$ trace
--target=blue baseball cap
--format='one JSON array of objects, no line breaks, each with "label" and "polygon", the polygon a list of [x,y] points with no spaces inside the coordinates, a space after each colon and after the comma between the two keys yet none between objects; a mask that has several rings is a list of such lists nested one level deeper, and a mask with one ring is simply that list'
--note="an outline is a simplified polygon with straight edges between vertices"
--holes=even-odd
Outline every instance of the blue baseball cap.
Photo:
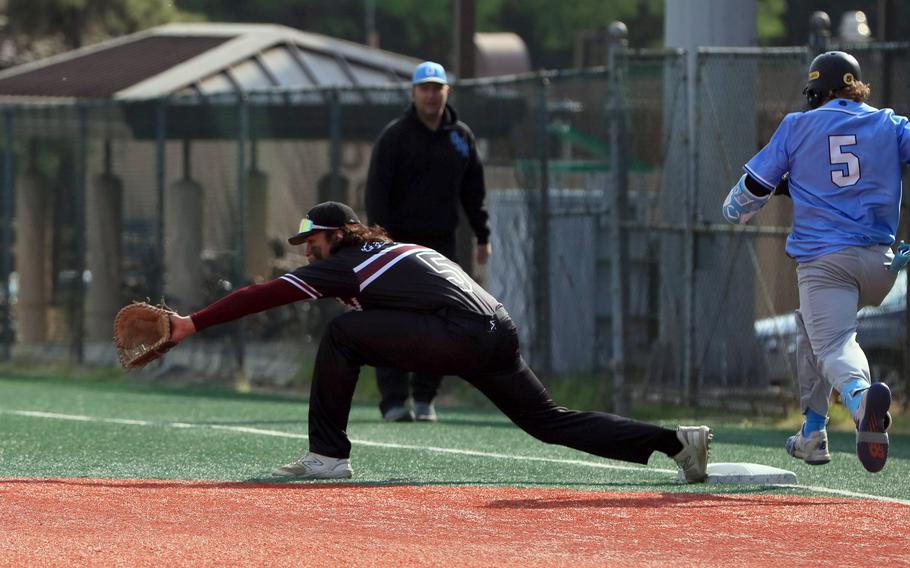
[{"label": "blue baseball cap", "polygon": [[414,71],[412,77],[412,85],[416,85],[431,82],[446,85],[448,84],[447,76],[445,70],[442,65],[431,61],[427,61],[418,65]]}]

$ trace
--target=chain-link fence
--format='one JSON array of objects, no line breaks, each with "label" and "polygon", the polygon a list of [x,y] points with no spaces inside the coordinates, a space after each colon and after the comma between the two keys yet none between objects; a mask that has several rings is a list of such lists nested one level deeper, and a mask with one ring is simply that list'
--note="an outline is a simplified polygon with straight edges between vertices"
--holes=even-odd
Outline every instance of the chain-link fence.
[{"label": "chain-link fence", "polygon": [[[795,401],[792,312],[797,304],[794,264],[783,252],[790,216],[789,200],[776,198],[748,228],[724,225],[719,207],[745,162],[768,140],[785,113],[803,108],[800,94],[811,53],[808,49],[704,49],[691,56],[681,51],[610,50],[607,67],[459,82],[449,101],[475,133],[485,167],[494,254],[478,276],[518,322],[524,354],[543,376],[585,375],[610,384],[619,411],[633,395],[687,403]],[[111,324],[117,308],[134,299],[162,299],[186,314],[248,283],[275,277],[305,262],[300,251],[285,243],[302,215],[314,202],[343,199],[362,213],[371,146],[384,125],[401,114],[410,100],[406,84],[380,88],[334,89],[249,93],[243,97],[176,98],[135,102],[98,101],[1,106],[0,345],[5,356],[112,365]],[[282,384],[305,374],[325,322],[342,308],[330,303],[294,303],[195,336],[149,372],[231,377],[239,373],[255,381]],[[873,88],[873,104],[908,114],[908,44],[851,46]],[[901,394],[905,355],[905,302],[887,314],[893,331],[870,353],[875,373],[890,376]]]}]

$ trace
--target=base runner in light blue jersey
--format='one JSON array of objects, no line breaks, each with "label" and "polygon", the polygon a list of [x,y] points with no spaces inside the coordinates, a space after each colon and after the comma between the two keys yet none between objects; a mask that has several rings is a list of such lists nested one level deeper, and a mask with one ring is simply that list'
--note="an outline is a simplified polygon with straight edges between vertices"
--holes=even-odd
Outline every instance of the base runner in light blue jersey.
[{"label": "base runner in light blue jersey", "polygon": [[818,55],[811,64],[804,94],[810,110],[786,115],[768,144],[744,165],[745,174],[731,190],[723,206],[723,215],[730,223],[745,224],[774,195],[788,195],[793,201],[792,229],[786,244],[786,253],[797,261],[800,306],[797,312],[797,373],[806,421],[799,433],[789,438],[786,445],[789,454],[814,465],[830,462],[825,426],[832,389],[837,389],[857,426],[857,456],[868,471],[877,472],[884,467],[888,454],[891,394],[885,383],[871,383],[868,359],[856,341],[857,312],[861,307],[880,304],[894,283],[895,274],[884,267],[892,260],[901,200],[901,170],[904,163],[910,163],[910,122],[890,109],[877,109],[865,103],[871,88],[862,82],[859,63],[851,54],[835,51]]}]

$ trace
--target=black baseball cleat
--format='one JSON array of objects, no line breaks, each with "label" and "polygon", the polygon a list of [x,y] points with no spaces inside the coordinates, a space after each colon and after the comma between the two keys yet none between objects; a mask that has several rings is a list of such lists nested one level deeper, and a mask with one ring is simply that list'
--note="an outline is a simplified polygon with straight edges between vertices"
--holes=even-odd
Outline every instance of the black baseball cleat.
[{"label": "black baseball cleat", "polygon": [[856,442],[856,450],[858,458],[864,467],[870,472],[882,471],[887,459],[889,444],[889,438],[886,431],[890,425],[891,419],[889,412],[891,397],[890,389],[883,383],[875,383],[868,388],[864,394],[857,414],[859,418],[857,423]]}]

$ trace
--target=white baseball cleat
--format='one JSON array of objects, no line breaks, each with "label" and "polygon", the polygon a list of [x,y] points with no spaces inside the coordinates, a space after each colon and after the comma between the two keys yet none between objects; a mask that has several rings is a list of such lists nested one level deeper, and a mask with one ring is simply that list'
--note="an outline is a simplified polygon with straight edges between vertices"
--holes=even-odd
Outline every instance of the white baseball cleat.
[{"label": "white baseball cleat", "polygon": [[414,413],[416,421],[423,422],[437,422],[437,416],[434,405],[433,403],[415,402],[414,407]]},{"label": "white baseball cleat", "polygon": [[349,459],[343,458],[333,458],[309,452],[294,462],[273,469],[272,475],[282,477],[293,477],[297,479],[348,479],[352,477],[352,471]]},{"label": "white baseball cleat", "polygon": [[823,465],[831,462],[831,456],[828,447],[828,437],[825,429],[813,432],[806,436],[802,435],[802,428],[796,435],[789,437],[786,443],[786,447],[788,454],[795,458],[804,460],[804,462],[810,465]]},{"label": "white baseball cleat", "polygon": [[685,479],[687,483],[701,483],[707,479],[707,462],[709,455],[710,444],[713,436],[708,426],[678,426],[677,435],[684,448],[673,458],[683,472]]}]

